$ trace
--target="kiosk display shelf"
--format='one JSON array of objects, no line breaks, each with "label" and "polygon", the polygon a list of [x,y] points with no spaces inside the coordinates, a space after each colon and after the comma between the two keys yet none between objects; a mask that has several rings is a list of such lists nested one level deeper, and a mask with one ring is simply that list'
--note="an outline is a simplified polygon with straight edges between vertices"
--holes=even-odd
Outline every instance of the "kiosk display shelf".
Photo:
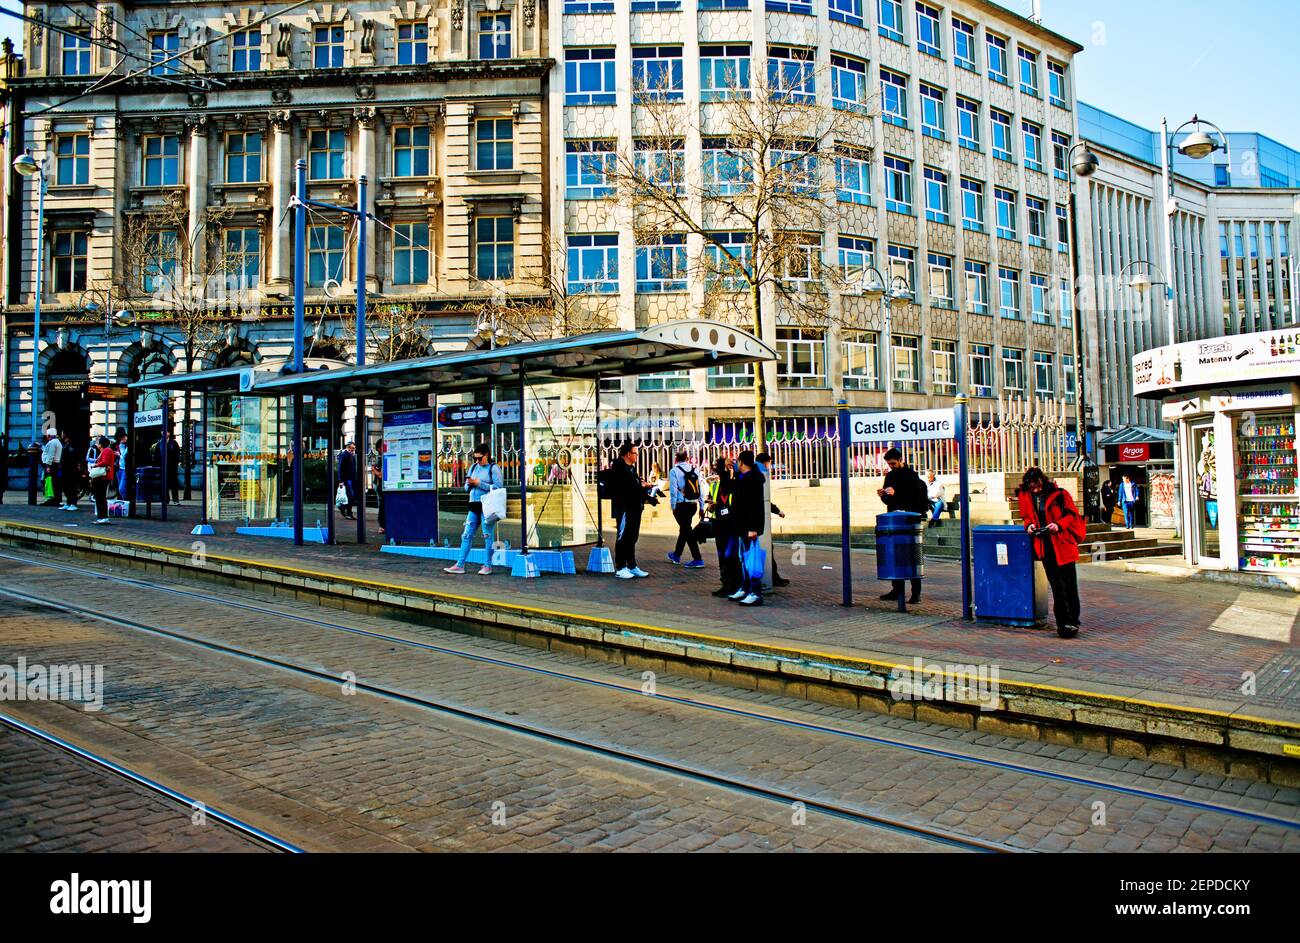
[{"label": "kiosk display shelf", "polygon": [[1293,413],[1258,417],[1252,424],[1240,423],[1236,440],[1239,513],[1238,524],[1241,568],[1247,570],[1300,569],[1300,498],[1297,494],[1297,457],[1295,439],[1295,419]]}]

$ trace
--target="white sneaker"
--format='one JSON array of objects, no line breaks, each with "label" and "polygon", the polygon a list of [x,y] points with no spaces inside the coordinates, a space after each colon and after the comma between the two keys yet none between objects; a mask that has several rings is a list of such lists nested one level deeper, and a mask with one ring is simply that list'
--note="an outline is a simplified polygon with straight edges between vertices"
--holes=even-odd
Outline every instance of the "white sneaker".
[{"label": "white sneaker", "polygon": [[747,593],[745,589],[741,589],[726,598],[734,601],[738,601],[746,597]]},{"label": "white sneaker", "polygon": [[634,577],[640,578],[644,578],[649,576],[650,574],[642,569],[638,567],[631,569],[631,572]]},{"label": "white sneaker", "polygon": [[60,510],[69,511],[78,511],[79,509],[76,505],[64,505]]},{"label": "white sneaker", "polygon": [[110,523],[110,520],[107,518],[101,518],[94,520],[93,524],[100,525],[105,525]]},{"label": "white sneaker", "polygon": [[444,572],[457,575],[464,574],[465,572],[464,568],[459,565],[455,565],[444,568]]},{"label": "white sneaker", "polygon": [[619,579],[635,579],[635,573],[631,570],[625,567],[615,572],[615,577]]},{"label": "white sneaker", "polygon": [[478,575],[484,576],[492,574],[492,567],[488,565],[485,565],[478,570]]}]

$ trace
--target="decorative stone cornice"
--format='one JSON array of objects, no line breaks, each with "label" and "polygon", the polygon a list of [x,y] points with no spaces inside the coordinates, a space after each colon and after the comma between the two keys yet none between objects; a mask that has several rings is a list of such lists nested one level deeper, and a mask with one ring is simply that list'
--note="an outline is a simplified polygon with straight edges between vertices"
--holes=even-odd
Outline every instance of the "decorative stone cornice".
[{"label": "decorative stone cornice", "polygon": [[373,128],[376,116],[376,109],[372,106],[354,108],[352,114],[355,121],[363,128]]},{"label": "decorative stone cornice", "polygon": [[272,127],[278,131],[284,131],[290,128],[292,120],[292,113],[288,110],[278,110],[270,113],[269,119]]}]

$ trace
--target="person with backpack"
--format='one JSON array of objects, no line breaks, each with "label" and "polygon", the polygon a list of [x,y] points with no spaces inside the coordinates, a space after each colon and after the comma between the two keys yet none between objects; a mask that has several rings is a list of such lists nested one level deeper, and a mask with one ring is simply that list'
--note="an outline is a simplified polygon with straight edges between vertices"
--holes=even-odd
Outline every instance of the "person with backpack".
[{"label": "person with backpack", "polygon": [[[902,511],[916,513],[924,517],[930,509],[927,487],[915,470],[903,462],[901,450],[891,447],[884,455],[884,460],[890,471],[886,474],[882,487],[876,492],[889,512]],[[902,596],[905,586],[905,580],[892,580],[892,590],[879,598],[886,601],[896,601]],[[909,604],[919,603],[921,597],[921,579],[912,579]]]},{"label": "person with backpack", "polygon": [[679,449],[675,457],[675,463],[668,475],[671,510],[679,529],[675,550],[666,555],[670,563],[682,565],[681,556],[683,548],[688,547],[693,560],[683,565],[687,568],[701,568],[705,566],[697,541],[693,533],[695,515],[698,509],[703,515],[704,502],[699,476],[696,469],[688,460],[688,452]]},{"label": "person with backpack", "polygon": [[621,579],[645,578],[650,574],[638,566],[635,555],[643,509],[646,502],[649,483],[643,481],[636,467],[639,452],[635,443],[626,440],[620,447],[617,459],[602,473],[601,484],[611,503],[611,511],[617,526],[617,534],[614,551],[615,577]]},{"label": "person with backpack", "polygon": [[481,526],[488,560],[478,571],[478,575],[492,575],[491,565],[496,521],[490,521],[484,514],[483,499],[489,492],[505,487],[501,468],[491,461],[490,450],[486,444],[480,444],[474,448],[474,463],[466,474],[464,485],[469,495],[468,511],[464,528],[458,560],[454,565],[444,568],[444,572],[457,575],[465,573],[465,566],[472,547],[475,533]]},{"label": "person with backpack", "polygon": [[1036,559],[1042,560],[1053,595],[1053,607],[1059,637],[1066,639],[1075,638],[1079,631],[1080,611],[1076,567],[1079,558],[1078,543],[1086,537],[1087,525],[1068,492],[1058,486],[1039,467],[1031,467],[1024,474],[1021,485],[1016,492],[1020,512],[1027,531],[1031,536]]}]

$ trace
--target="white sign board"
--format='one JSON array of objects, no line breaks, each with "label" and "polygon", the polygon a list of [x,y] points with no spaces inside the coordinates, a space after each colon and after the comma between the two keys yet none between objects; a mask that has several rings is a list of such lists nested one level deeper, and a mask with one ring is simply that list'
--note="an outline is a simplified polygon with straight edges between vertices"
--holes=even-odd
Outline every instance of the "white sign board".
[{"label": "white sign board", "polygon": [[431,409],[385,412],[383,422],[384,453],[382,460],[383,488],[388,491],[407,490],[430,490],[434,488],[433,414]]},{"label": "white sign board", "polygon": [[163,409],[154,409],[156,410],[139,411],[134,414],[134,424],[137,428],[142,427],[160,426],[163,421]]},{"label": "white sign board", "polygon": [[956,438],[955,410],[951,409],[923,410],[883,413],[856,413],[849,416],[849,442],[854,443],[869,443],[908,442]]},{"label": "white sign board", "polygon": [[492,423],[499,425],[519,424],[520,420],[520,401],[516,400],[499,401],[492,404]]},{"label": "white sign board", "polygon": [[1171,394],[1190,387],[1204,387],[1217,384],[1276,379],[1294,379],[1300,376],[1300,331],[1291,330],[1283,333],[1271,332],[1224,336],[1156,348],[1137,355],[1132,360],[1134,391],[1136,395]]}]

